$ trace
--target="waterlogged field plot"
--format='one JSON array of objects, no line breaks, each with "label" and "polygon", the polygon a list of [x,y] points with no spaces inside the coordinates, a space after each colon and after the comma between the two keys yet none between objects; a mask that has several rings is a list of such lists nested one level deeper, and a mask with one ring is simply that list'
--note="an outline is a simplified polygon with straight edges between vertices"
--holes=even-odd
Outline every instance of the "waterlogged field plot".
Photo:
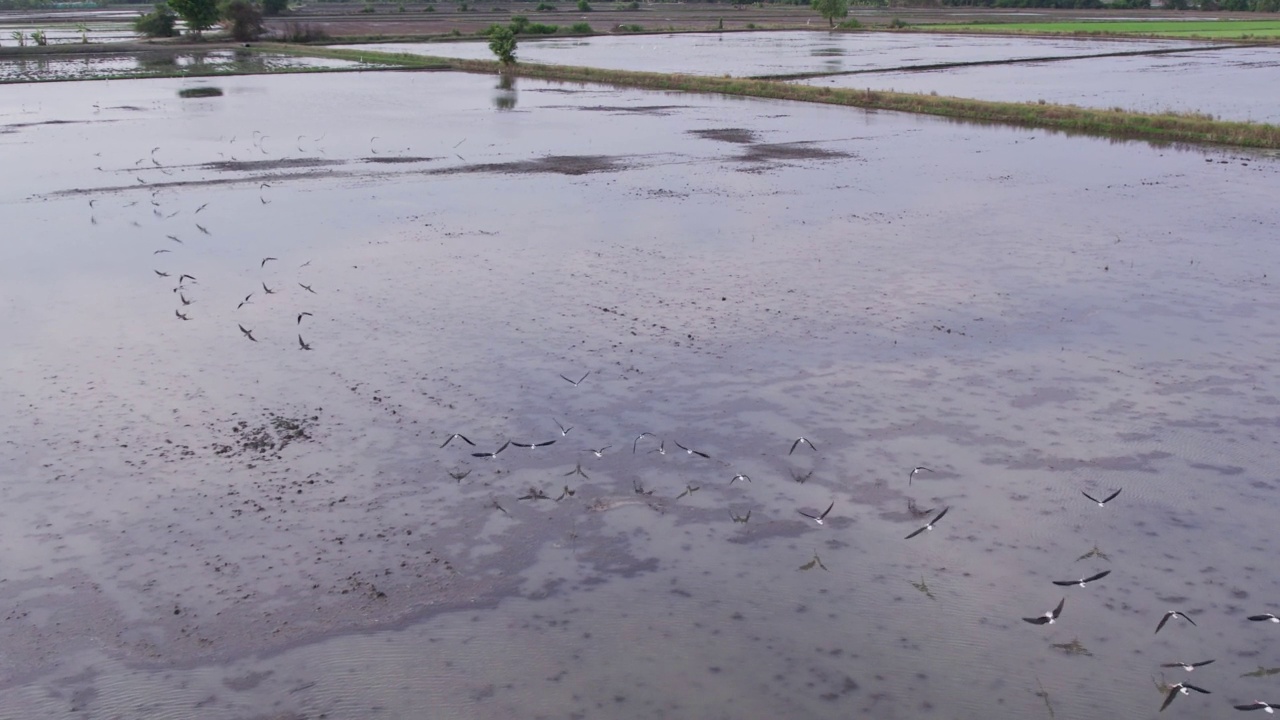
[{"label": "waterlogged field plot", "polygon": [[[1215,659],[1193,677],[1213,695],[1177,697],[1168,713],[1223,719],[1273,686],[1272,625],[1244,619],[1276,608],[1280,579],[1272,568],[1280,391],[1270,365],[1277,339],[1275,213],[1280,167],[1271,157],[1153,147],[883,113],[439,73],[223,78],[221,98],[178,100],[179,79],[10,87],[0,97],[0,141],[17,172],[0,177],[7,232],[0,264],[0,565],[1,715],[17,717],[370,717],[431,717],[1152,718],[1184,670],[1160,665]],[[1083,589],[1052,584],[1112,571]],[[1054,624],[1025,623],[1063,604]],[[1152,634],[1167,609],[1180,617]]]},{"label": "waterlogged field plot", "polygon": [[0,83],[22,83],[55,80],[75,80],[99,78],[128,78],[182,75],[195,76],[252,73],[289,72],[321,70],[376,68],[384,66],[376,63],[325,58],[304,57],[255,51],[216,50],[212,51],[161,51],[141,53],[30,56],[0,59]]},{"label": "waterlogged field plot", "polygon": [[1236,47],[1175,54],[1075,59],[1057,62],[975,66],[926,71],[875,73],[814,78],[802,81],[814,85],[937,94],[1006,102],[1044,102],[1102,108],[1120,107],[1130,111],[1202,113],[1229,120],[1280,124],[1280,93],[1258,92],[1259,88],[1280,87],[1280,47]]},{"label": "waterlogged field plot", "polygon": [[[656,72],[746,76],[889,69],[941,63],[983,62],[1155,50],[1195,47],[1192,43],[1165,40],[1115,41],[992,38],[958,35],[902,35],[879,33],[788,32],[681,34],[661,36],[611,37],[520,41],[517,53],[520,62],[528,62]],[[358,49],[466,59],[492,59],[487,41],[449,43],[405,43],[354,45]]]},{"label": "waterlogged field plot", "polygon": [[1232,39],[1271,38],[1280,37],[1280,20],[1249,21],[1245,20],[1161,20],[1110,21],[1104,20],[951,24],[919,25],[919,29],[935,32],[961,31],[968,32],[981,32],[1055,34],[1114,34],[1153,35],[1194,38],[1219,39]]}]

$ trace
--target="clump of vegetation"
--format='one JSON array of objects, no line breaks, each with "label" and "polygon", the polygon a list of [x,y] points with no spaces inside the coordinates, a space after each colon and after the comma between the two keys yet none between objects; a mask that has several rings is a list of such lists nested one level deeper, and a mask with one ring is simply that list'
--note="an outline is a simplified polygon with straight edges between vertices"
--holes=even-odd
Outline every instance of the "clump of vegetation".
[{"label": "clump of vegetation", "polygon": [[588,1],[589,0],[578,0],[577,5],[578,11],[583,12],[591,12],[592,8]]},{"label": "clump of vegetation", "polygon": [[829,21],[829,27],[834,28],[836,19],[848,17],[849,5],[848,0],[811,0],[811,6],[816,11],[825,19]]},{"label": "clump of vegetation", "polygon": [[26,36],[24,32],[20,30],[16,30],[11,33],[11,37],[18,42],[19,47],[26,47]]},{"label": "clump of vegetation", "polygon": [[583,22],[574,23],[570,28],[570,31],[576,34],[590,34],[594,32],[589,23]]},{"label": "clump of vegetation", "polygon": [[557,10],[556,6],[550,4],[546,2],[540,2],[535,8],[536,11],[543,12],[553,12]]},{"label": "clump of vegetation", "polygon": [[372,2],[366,2],[364,6],[359,10],[360,13],[365,14],[372,14],[376,13],[376,8]]},{"label": "clump of vegetation", "polygon": [[87,35],[90,29],[88,25],[84,23],[76,23],[76,30],[81,33],[81,40],[82,44],[88,44],[88,39]]},{"label": "clump of vegetation", "polygon": [[156,4],[153,12],[141,16],[134,22],[134,29],[146,37],[170,37],[177,34],[176,27],[177,16],[167,3],[162,2]]},{"label": "clump of vegetation", "polygon": [[224,94],[221,88],[214,87],[198,87],[194,88],[185,88],[178,91],[178,96],[182,98],[194,98],[219,97]]},{"label": "clump of vegetation", "polygon": [[292,22],[286,24],[281,31],[281,40],[287,42],[302,43],[326,40],[330,37],[323,28],[307,23]]},{"label": "clump of vegetation", "polygon": [[43,30],[31,31],[30,36],[32,40],[36,45],[41,46],[47,45],[47,36]]},{"label": "clump of vegetation", "polygon": [[516,60],[515,52],[517,47],[515,34],[509,27],[497,26],[490,34],[489,48],[497,57],[500,63],[505,66],[515,65]]},{"label": "clump of vegetation", "polygon": [[213,27],[218,21],[220,17],[219,8],[215,0],[168,0],[168,4],[186,24],[188,30],[188,34],[196,38],[201,38],[203,31]]},{"label": "clump of vegetation", "polygon": [[226,0],[221,7],[221,15],[234,39],[241,42],[255,40],[261,36],[264,31],[262,13],[258,6],[248,0]]},{"label": "clump of vegetation", "polygon": [[643,26],[636,24],[620,24],[614,29],[621,32],[643,32],[644,30]]},{"label": "clump of vegetation", "polygon": [[894,16],[888,24],[889,29],[903,29],[909,27],[909,24],[901,19]]},{"label": "clump of vegetation", "polygon": [[855,18],[849,18],[838,24],[837,28],[845,30],[855,30],[862,29],[863,25]]}]

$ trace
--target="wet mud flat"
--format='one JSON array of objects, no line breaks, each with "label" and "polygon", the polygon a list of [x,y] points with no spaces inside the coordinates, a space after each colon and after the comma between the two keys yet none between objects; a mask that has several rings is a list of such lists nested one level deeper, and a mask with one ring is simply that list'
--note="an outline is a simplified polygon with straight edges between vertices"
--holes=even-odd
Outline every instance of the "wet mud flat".
[{"label": "wet mud flat", "polygon": [[[1241,613],[1260,611],[1280,588],[1269,568],[1278,392],[1268,364],[1275,340],[1275,158],[1155,147],[831,108],[454,75],[446,73],[222,78],[223,97],[179,101],[180,80],[13,87],[0,104],[1,142],[29,176],[0,180],[0,199],[14,228],[0,264],[0,385],[2,582],[0,709],[15,716],[408,717],[428,703],[443,716],[949,717],[961,712],[1004,716],[1104,717],[1154,715],[1160,664],[1204,649],[1218,658],[1203,716],[1222,717],[1266,687],[1248,673],[1280,664]],[[1106,568],[1110,578],[1069,592],[1061,620],[1046,628],[1023,623],[1064,597],[1052,583]],[[1176,605],[1199,623],[1151,634],[1160,613]],[[944,506],[951,509],[935,530],[904,540]],[[1101,510],[1080,494],[1124,491]]]}]

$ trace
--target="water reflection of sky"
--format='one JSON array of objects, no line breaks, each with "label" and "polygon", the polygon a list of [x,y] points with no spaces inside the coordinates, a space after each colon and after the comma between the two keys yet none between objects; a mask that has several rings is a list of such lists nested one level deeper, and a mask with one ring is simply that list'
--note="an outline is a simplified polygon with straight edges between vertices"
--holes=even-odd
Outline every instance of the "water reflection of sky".
[{"label": "water reflection of sky", "polygon": [[[155,714],[240,718],[271,709],[336,717],[409,716],[429,703],[439,716],[1034,717],[1047,714],[1042,687],[1058,717],[1155,717],[1160,663],[1217,658],[1194,677],[1215,694],[1174,701],[1196,717],[1224,717],[1271,685],[1243,673],[1280,664],[1244,613],[1271,611],[1280,583],[1271,568],[1277,388],[1269,369],[1275,343],[1274,160],[987,127],[898,114],[516,80],[436,72],[222,78],[223,98],[179,101],[180,79],[13,87],[0,96],[0,142],[25,175],[0,184],[10,232],[0,250],[0,429],[0,543],[7,572],[3,714],[52,717],[73,697],[92,715],[127,714],[145,700]],[[256,425],[272,413],[317,415],[311,439],[261,461],[214,453],[239,419]],[[505,438],[558,444],[478,460],[448,434],[461,431],[489,451]],[[951,511],[934,531],[911,540],[907,500]],[[174,276],[189,272],[190,322],[175,319]],[[567,482],[577,494],[563,503],[516,500],[532,486],[555,496]],[[1102,568],[1113,575],[1083,590],[1050,584]],[[1191,613],[1199,625],[1153,629],[1172,606]],[[1053,627],[1024,624],[1066,596],[1066,610]],[[1123,487],[1122,496],[1101,510],[1080,495]],[[516,173],[531,161],[592,174]],[[823,528],[798,515],[836,503]],[[494,107],[495,92],[518,96],[510,112]],[[675,450],[675,440],[712,455],[706,460]],[[801,433],[819,447],[786,452]],[[592,372],[579,388],[557,377]],[[906,480],[917,463],[937,472]]]}]

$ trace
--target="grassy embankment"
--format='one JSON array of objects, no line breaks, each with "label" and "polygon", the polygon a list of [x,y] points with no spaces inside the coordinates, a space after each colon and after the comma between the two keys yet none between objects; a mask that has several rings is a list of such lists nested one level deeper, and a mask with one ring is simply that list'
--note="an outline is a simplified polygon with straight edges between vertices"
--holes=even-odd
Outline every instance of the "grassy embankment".
[{"label": "grassy embankment", "polygon": [[[538,64],[517,64],[511,71],[520,76],[568,82],[589,82],[659,90],[720,94],[840,105],[875,110],[889,110],[942,116],[962,120],[1013,125],[1100,136],[1139,139],[1154,142],[1212,144],[1274,149],[1280,149],[1280,126],[1217,120],[1204,115],[1168,113],[1153,114],[1036,103],[1009,103],[920,94],[822,87],[763,80],[613,70]],[[315,47],[295,50],[301,53],[351,59],[358,57],[379,62],[402,62],[411,67],[426,67],[495,74],[501,69],[496,61],[462,60],[397,55],[391,56],[362,51]]]},{"label": "grassy embankment", "polygon": [[1077,21],[1024,22],[997,22],[915,25],[909,29],[934,32],[965,32],[1011,34],[1105,35],[1225,40],[1254,40],[1269,41],[1280,40],[1280,20],[1225,20]]}]

